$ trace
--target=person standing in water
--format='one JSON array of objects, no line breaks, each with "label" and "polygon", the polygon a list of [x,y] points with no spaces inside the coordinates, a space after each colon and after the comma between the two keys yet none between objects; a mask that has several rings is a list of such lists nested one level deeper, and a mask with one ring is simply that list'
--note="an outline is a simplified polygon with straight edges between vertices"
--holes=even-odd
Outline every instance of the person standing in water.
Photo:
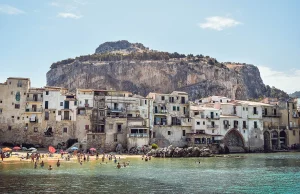
[{"label": "person standing in water", "polygon": [[118,169],[122,168],[121,167],[120,163],[118,163],[117,166]]},{"label": "person standing in water", "polygon": [[43,169],[44,166],[44,164],[43,160],[40,164],[40,165]]},{"label": "person standing in water", "polygon": [[60,167],[60,163],[59,158],[57,162],[57,167]]},{"label": "person standing in water", "polygon": [[35,162],[34,165],[34,169],[38,168],[37,167],[37,162]]}]

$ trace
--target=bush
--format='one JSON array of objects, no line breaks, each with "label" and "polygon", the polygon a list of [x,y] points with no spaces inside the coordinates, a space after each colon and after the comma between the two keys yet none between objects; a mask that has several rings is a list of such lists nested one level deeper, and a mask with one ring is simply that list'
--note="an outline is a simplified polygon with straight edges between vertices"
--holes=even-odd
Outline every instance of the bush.
[{"label": "bush", "polygon": [[158,145],[154,143],[150,146],[152,146],[152,149],[157,149],[158,147]]}]

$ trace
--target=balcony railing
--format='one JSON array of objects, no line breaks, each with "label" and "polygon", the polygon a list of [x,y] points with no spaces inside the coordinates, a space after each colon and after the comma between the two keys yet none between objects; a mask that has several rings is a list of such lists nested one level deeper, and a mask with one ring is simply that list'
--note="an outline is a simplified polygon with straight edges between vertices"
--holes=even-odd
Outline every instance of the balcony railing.
[{"label": "balcony railing", "polygon": [[71,117],[72,116],[68,117],[63,117],[62,115],[61,120],[72,120]]},{"label": "balcony railing", "polygon": [[132,133],[128,135],[130,136],[128,137],[145,137],[143,138],[148,137],[150,136],[146,133]]},{"label": "balcony railing", "polygon": [[169,112],[166,110],[162,110],[158,111],[153,111],[154,114],[167,114]]},{"label": "balcony railing", "polygon": [[270,114],[266,113],[268,114],[263,113],[262,116],[265,117],[281,117],[282,114],[280,113],[273,114],[269,113]]},{"label": "balcony railing", "polygon": [[28,97],[27,96],[26,101],[33,102],[41,102],[44,100],[42,98],[38,98]]},{"label": "balcony railing", "polygon": [[[214,116],[210,115],[206,115],[206,119],[220,119],[220,116],[218,115],[216,116],[215,114]],[[202,117],[201,116],[201,118],[202,118]]]},{"label": "balcony railing", "polygon": [[27,108],[26,107],[25,112],[42,112],[43,109],[41,108]]},{"label": "balcony railing", "polygon": [[218,128],[220,126],[216,125],[207,125],[207,128]]},{"label": "balcony railing", "polygon": [[123,108],[108,108],[107,110],[110,112],[122,112],[126,110]]}]

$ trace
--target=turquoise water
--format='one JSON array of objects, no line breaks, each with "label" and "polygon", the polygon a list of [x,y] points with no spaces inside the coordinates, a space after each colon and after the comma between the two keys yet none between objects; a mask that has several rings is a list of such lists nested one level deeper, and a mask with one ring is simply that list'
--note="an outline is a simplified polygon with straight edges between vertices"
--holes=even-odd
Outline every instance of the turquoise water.
[{"label": "turquoise water", "polygon": [[[98,161],[85,162],[82,166],[74,161],[66,162],[62,163],[60,168],[55,168],[51,171],[47,171],[48,162],[44,168],[33,169],[32,163],[12,163],[0,164],[0,193],[20,193],[43,192],[56,193],[60,192],[73,193],[183,193],[300,193],[300,153],[282,153],[280,154],[260,154],[244,155],[245,158],[177,158],[171,159],[155,158],[148,162],[143,161],[140,159],[130,159],[130,166],[125,168],[117,169],[114,163],[102,164]],[[54,166],[55,162],[50,163]],[[200,160],[200,164],[196,163]]]}]

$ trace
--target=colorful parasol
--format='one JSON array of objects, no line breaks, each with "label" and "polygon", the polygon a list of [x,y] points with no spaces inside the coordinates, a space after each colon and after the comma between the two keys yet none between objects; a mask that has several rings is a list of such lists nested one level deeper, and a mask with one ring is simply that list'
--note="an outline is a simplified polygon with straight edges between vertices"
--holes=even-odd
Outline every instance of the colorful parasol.
[{"label": "colorful parasol", "polygon": [[53,146],[49,146],[49,152],[51,153],[55,153],[56,151],[56,150]]}]

